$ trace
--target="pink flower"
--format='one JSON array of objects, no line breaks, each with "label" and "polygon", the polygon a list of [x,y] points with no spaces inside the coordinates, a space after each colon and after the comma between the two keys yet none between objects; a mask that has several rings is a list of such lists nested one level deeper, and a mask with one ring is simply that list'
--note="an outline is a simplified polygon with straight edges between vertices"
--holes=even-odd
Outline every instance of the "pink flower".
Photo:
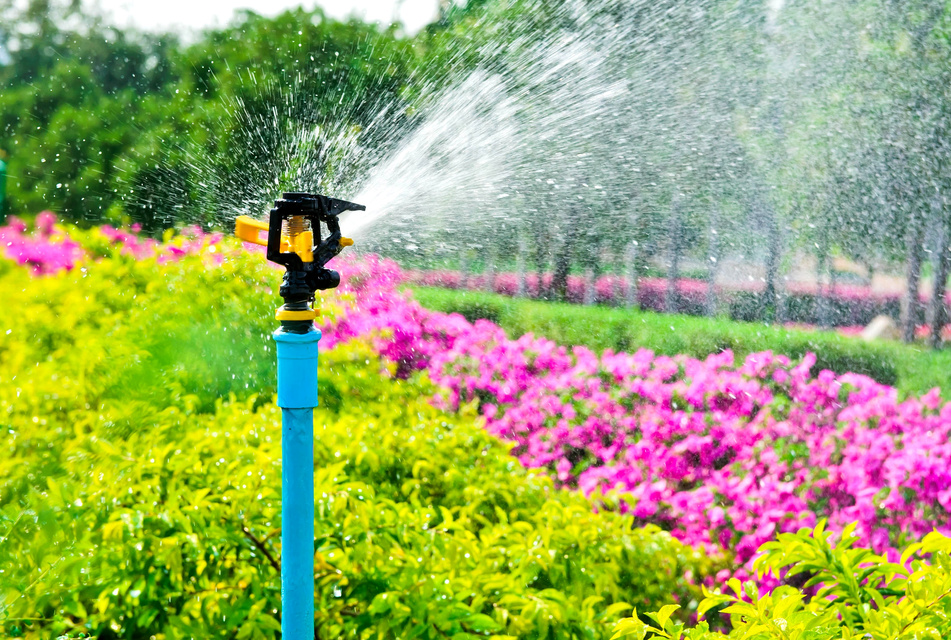
[{"label": "pink flower", "polygon": [[47,236],[51,235],[57,219],[55,214],[49,211],[44,211],[37,215],[34,224],[36,231],[43,236]]},{"label": "pink flower", "polygon": [[27,229],[26,223],[16,216],[11,215],[7,219],[7,230],[19,234],[25,233]]},{"label": "pink flower", "polygon": [[[11,216],[6,226],[0,227],[0,248],[6,257],[31,268],[36,275],[44,275],[72,269],[85,258],[85,252],[78,243],[70,239],[64,230],[56,227],[56,215],[47,211],[36,215],[34,234],[26,235],[27,226],[18,218]],[[175,240],[178,244],[159,245],[155,240],[141,238],[135,234],[141,227],[133,225],[133,233],[117,229],[109,225],[102,225],[98,232],[122,253],[138,259],[154,257],[162,263],[189,255],[204,253],[206,248],[220,242],[222,234],[206,234],[198,227],[188,228],[189,238],[183,241],[179,238]],[[213,254],[210,260],[215,263],[221,263],[221,254]]]}]

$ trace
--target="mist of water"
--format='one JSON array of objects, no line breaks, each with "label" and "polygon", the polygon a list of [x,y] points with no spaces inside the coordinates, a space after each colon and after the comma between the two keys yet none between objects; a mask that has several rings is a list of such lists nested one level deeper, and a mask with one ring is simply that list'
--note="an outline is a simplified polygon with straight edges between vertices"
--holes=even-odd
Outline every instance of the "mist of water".
[{"label": "mist of water", "polygon": [[[874,60],[870,42],[887,42],[890,29],[900,36],[903,20],[873,2],[858,12],[816,1],[789,5],[782,0],[741,3],[707,0],[691,3],[638,0],[566,0],[560,3],[522,3],[517,11],[492,13],[469,42],[458,41],[479,62],[439,80],[416,77],[421,96],[405,103],[342,94],[333,113],[314,113],[310,96],[327,89],[301,81],[258,88],[250,75],[246,91],[229,106],[234,138],[224,150],[228,162],[183,149],[203,194],[215,194],[214,206],[227,218],[244,213],[261,217],[283,190],[319,191],[365,204],[368,211],[345,215],[342,228],[368,250],[433,260],[454,259],[467,252],[503,256],[532,251],[538,269],[551,265],[559,252],[575,264],[621,263],[625,248],[636,242],[639,259],[669,264],[679,250],[705,270],[727,258],[764,265],[769,279],[782,267],[782,253],[836,250],[878,266],[900,256],[900,242],[890,241],[917,176],[913,167],[934,168],[941,160],[919,154],[899,167],[886,162],[898,144],[932,138],[940,116],[914,117],[914,126],[901,121],[901,100],[926,90],[933,71],[911,62],[914,79],[895,78],[887,64]],[[359,110],[364,127],[350,125]]]},{"label": "mist of water", "polygon": [[349,214],[342,222],[342,229],[357,238],[362,238],[385,219],[399,218],[403,223],[421,229],[434,226],[452,229],[457,218],[492,215],[494,201],[509,197],[506,192],[513,183],[513,155],[519,151],[521,142],[515,120],[517,113],[515,101],[506,95],[505,84],[497,77],[478,70],[458,85],[440,94],[424,111],[421,124],[408,135],[391,154],[374,166],[354,197],[359,203],[369,203],[367,213]]}]

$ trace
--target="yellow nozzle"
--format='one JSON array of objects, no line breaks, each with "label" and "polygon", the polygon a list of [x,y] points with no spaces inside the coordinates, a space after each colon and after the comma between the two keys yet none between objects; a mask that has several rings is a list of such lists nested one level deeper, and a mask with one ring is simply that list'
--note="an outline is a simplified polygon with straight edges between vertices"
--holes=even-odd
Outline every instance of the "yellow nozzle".
[{"label": "yellow nozzle", "polygon": [[277,309],[275,315],[276,319],[280,321],[304,321],[317,319],[317,310],[312,308],[305,310],[287,310],[282,306]]},{"label": "yellow nozzle", "polygon": [[340,241],[339,242],[340,246],[344,247],[348,246],[352,246],[354,243],[353,239],[344,237],[341,237]]},{"label": "yellow nozzle", "polygon": [[292,250],[299,255],[302,261],[306,263],[313,262],[313,233],[309,230],[298,234],[290,240],[294,243]]},{"label": "yellow nozzle", "polygon": [[243,241],[263,246],[267,246],[267,240],[260,238],[260,231],[268,231],[268,225],[262,222],[248,216],[239,216],[235,222],[235,235]]}]

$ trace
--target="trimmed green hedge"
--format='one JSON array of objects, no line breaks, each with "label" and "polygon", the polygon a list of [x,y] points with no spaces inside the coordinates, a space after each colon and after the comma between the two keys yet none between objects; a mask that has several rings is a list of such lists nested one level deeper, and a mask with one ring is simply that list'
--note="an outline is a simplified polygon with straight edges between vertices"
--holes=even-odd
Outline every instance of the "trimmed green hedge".
[{"label": "trimmed green hedge", "polygon": [[665,355],[684,354],[700,358],[729,348],[740,358],[751,352],[770,350],[796,359],[811,351],[817,355],[817,367],[843,373],[850,371],[865,374],[883,383],[896,386],[903,392],[921,394],[934,387],[948,388],[951,380],[951,351],[934,352],[919,347],[884,341],[870,343],[828,331],[807,331],[713,318],[705,318],[593,306],[585,306],[518,299],[483,292],[461,291],[413,286],[414,297],[424,306],[437,311],[459,313],[471,321],[482,317],[498,324],[513,338],[530,332],[566,345],[584,345],[596,350],[632,351],[643,347]]}]

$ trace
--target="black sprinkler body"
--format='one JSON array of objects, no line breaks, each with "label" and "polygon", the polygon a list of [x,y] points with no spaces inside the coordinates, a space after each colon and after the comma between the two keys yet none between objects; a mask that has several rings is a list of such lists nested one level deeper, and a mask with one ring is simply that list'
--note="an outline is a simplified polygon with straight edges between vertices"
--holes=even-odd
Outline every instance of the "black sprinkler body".
[{"label": "black sprinkler body", "polygon": [[[286,192],[271,210],[268,225],[246,216],[239,217],[236,222],[236,235],[244,240],[267,247],[267,259],[285,267],[286,271],[279,292],[285,304],[277,310],[277,318],[290,330],[304,329],[317,316],[312,306],[316,291],[336,288],[340,282],[340,276],[336,271],[326,268],[326,264],[346,247],[353,244],[352,240],[341,235],[338,216],[345,211],[364,211],[366,206],[322,195],[299,192]],[[267,242],[262,241],[258,234],[265,229],[268,233]],[[321,222],[327,227],[327,237],[321,235]]]}]

